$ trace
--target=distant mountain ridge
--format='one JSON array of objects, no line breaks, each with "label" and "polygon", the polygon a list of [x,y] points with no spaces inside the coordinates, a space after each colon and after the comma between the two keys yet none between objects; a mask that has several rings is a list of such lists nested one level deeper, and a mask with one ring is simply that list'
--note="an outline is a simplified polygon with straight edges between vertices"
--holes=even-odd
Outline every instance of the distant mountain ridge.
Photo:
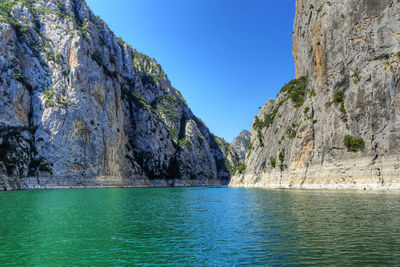
[{"label": "distant mountain ridge", "polygon": [[238,170],[239,166],[244,163],[246,155],[250,142],[250,134],[248,130],[243,130],[237,137],[236,136],[230,144],[222,138],[215,136],[215,139],[223,154],[226,159],[225,162],[226,167],[232,177]]},{"label": "distant mountain ridge", "polygon": [[235,137],[231,143],[231,145],[238,155],[241,163],[243,163],[245,160],[246,155],[248,148],[250,144],[250,132],[247,130],[243,130],[236,138]]}]

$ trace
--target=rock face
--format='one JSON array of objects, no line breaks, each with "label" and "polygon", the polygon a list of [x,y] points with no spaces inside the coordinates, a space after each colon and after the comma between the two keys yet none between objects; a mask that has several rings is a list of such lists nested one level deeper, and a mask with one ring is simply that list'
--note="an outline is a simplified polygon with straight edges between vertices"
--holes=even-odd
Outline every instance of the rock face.
[{"label": "rock face", "polygon": [[248,147],[250,143],[250,132],[244,129],[230,144],[221,137],[214,136],[215,139],[225,158],[225,165],[231,176],[232,176],[236,173],[237,169],[240,165],[244,163],[245,158]]},{"label": "rock face", "polygon": [[157,186],[226,184],[230,178],[224,163],[225,158],[207,127],[195,117],[178,91],[171,84],[161,67],[155,60],[140,53],[115,36],[105,23],[93,14],[83,0],[60,0],[24,1],[15,0],[0,2],[0,190],[81,186]]},{"label": "rock face", "polygon": [[293,54],[295,61],[297,79],[284,86],[276,99],[270,99],[262,108],[254,121],[251,132],[252,149],[245,162],[247,168],[232,178],[230,186],[238,186],[316,188],[400,188],[400,8],[400,2],[389,0],[350,0],[336,1],[296,0],[296,13],[294,25]]},{"label": "rock face", "polygon": [[224,156],[225,160],[225,165],[228,171],[231,176],[235,174],[236,170],[236,169],[241,163],[239,155],[237,153],[233,147],[224,139],[220,137],[214,136],[215,139]]},{"label": "rock face", "polygon": [[245,160],[245,159],[248,147],[250,143],[250,132],[247,130],[243,130],[237,137],[233,139],[230,145],[231,145],[234,150],[235,150],[239,157],[239,160],[242,164]]}]

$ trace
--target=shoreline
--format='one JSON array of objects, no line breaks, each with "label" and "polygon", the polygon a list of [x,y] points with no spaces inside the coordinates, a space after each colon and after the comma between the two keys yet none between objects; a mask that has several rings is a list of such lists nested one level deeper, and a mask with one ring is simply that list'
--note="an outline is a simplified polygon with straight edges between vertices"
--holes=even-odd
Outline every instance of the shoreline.
[{"label": "shoreline", "polygon": [[129,179],[125,179],[113,177],[98,177],[81,181],[72,179],[58,179],[54,177],[42,177],[38,179],[35,177],[18,178],[14,177],[4,177],[0,177],[0,191],[40,190],[53,189],[79,189],[102,188],[150,188],[173,187],[191,187],[214,186],[228,186],[228,181],[225,183],[219,180],[215,179],[190,180],[172,179],[168,180],[158,179],[149,179],[144,177]]},{"label": "shoreline", "polygon": [[396,184],[389,184],[385,185],[377,184],[240,184],[229,184],[228,187],[233,188],[249,188],[272,189],[296,189],[317,190],[323,189],[328,190],[358,190],[364,191],[368,190],[385,191],[393,191],[400,190],[400,183]]},{"label": "shoreline", "polygon": [[4,190],[0,190],[0,192],[24,191],[30,191],[49,190],[57,190],[78,189],[100,189],[105,188],[103,189],[110,188],[162,188],[176,188],[197,187],[228,187],[228,185],[211,185],[203,184],[205,185],[201,185],[175,186],[52,186],[44,187],[26,188],[14,189]]},{"label": "shoreline", "polygon": [[340,191],[344,190],[353,191],[400,191],[400,183],[398,184],[385,185],[371,184],[309,184],[305,185],[273,184],[244,184],[240,185],[236,184],[235,185],[227,184],[201,184],[179,185],[85,185],[87,186],[79,185],[50,185],[15,188],[0,188],[0,192],[20,191],[37,190],[52,190],[75,189],[91,189],[114,188],[171,188],[175,187],[179,188],[190,187],[221,187],[236,188],[259,189],[274,189],[297,190],[319,190]]}]

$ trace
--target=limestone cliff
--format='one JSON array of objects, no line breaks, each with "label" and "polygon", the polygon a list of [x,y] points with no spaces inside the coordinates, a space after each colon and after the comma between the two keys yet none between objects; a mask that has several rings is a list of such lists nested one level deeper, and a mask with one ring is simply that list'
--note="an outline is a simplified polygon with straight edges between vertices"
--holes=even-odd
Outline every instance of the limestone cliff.
[{"label": "limestone cliff", "polygon": [[240,165],[244,163],[245,158],[248,147],[250,143],[250,132],[244,129],[239,135],[233,139],[231,143],[229,143],[224,139],[220,137],[214,136],[217,143],[219,147],[225,158],[225,165],[231,176],[236,173]]},{"label": "limestone cliff", "polygon": [[230,144],[236,153],[238,154],[240,163],[243,163],[245,160],[246,155],[248,148],[250,144],[250,132],[247,130],[243,130],[238,136],[234,138]]},{"label": "limestone cliff", "polygon": [[179,92],[173,87],[159,64],[153,59],[141,54],[115,35],[101,19],[95,16],[83,0],[10,0],[0,2],[0,189],[13,189],[80,186],[154,186],[224,184],[228,182],[229,176],[224,164],[225,159],[208,128],[193,114]]},{"label": "limestone cliff", "polygon": [[230,175],[234,175],[237,167],[241,164],[240,158],[239,156],[233,147],[224,139],[220,137],[214,136],[217,143],[219,147],[225,158],[225,164],[226,168],[230,174]]},{"label": "limestone cliff", "polygon": [[293,38],[293,53],[296,69],[296,79],[284,86],[275,100],[271,99],[266,102],[253,122],[251,133],[252,148],[245,162],[245,168],[231,180],[230,186],[292,187],[309,188],[400,188],[400,11],[400,1],[386,0],[346,0],[340,1],[296,0],[296,11]]}]

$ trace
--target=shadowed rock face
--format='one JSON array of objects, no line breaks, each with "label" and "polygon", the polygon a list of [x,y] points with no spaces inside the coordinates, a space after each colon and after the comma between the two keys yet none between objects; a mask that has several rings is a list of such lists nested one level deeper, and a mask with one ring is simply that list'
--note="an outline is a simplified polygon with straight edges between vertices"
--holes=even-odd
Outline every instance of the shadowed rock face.
[{"label": "shadowed rock face", "polygon": [[[231,186],[239,186],[333,188],[400,188],[400,182],[400,35],[400,2],[396,1],[349,0],[337,1],[297,0],[293,39],[293,54],[295,62],[297,80],[284,87],[276,99],[270,99],[262,108],[254,121],[251,133],[252,150],[246,160],[246,169],[243,173],[232,178]],[[344,139],[347,134],[351,137],[352,142],[346,146]],[[357,148],[357,140],[363,139],[364,145]],[[307,81],[307,85],[302,87],[302,81]]]},{"label": "shadowed rock face", "polygon": [[224,164],[225,159],[208,128],[191,112],[182,96],[171,84],[161,67],[155,60],[140,53],[115,36],[105,23],[92,13],[84,1],[78,0],[59,1],[55,0],[32,1],[3,1],[0,5],[0,149],[0,189],[82,186],[156,186],[224,184],[228,182],[229,175]]},{"label": "shadowed rock face", "polygon": [[214,136],[215,139],[219,147],[225,158],[225,165],[231,176],[235,174],[239,165],[243,164],[245,160],[247,149],[249,145],[250,141],[250,134],[248,130],[243,130],[230,144],[221,137]]}]

